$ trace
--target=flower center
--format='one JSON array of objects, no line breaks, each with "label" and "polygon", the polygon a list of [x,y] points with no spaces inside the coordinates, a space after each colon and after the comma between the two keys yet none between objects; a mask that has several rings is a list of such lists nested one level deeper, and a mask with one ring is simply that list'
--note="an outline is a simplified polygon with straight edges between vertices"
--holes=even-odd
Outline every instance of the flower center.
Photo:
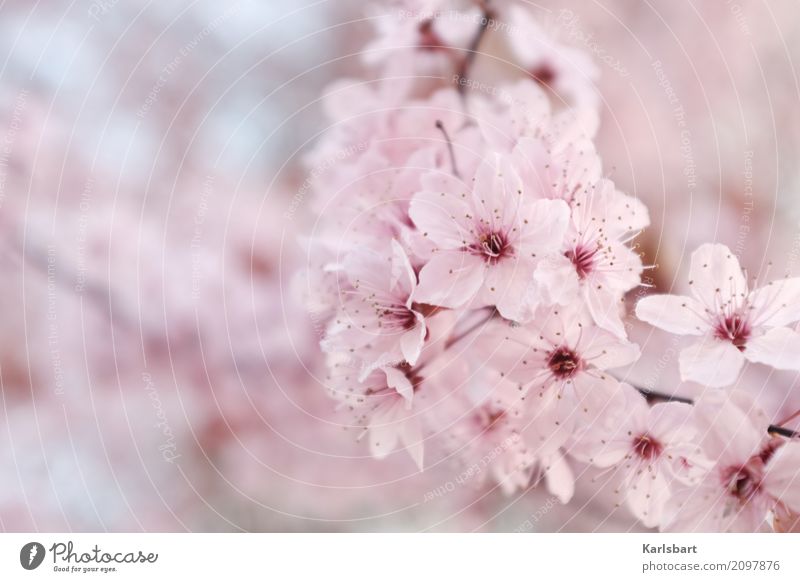
[{"label": "flower center", "polygon": [[483,256],[487,262],[494,262],[512,253],[512,248],[503,232],[491,232],[480,235],[477,241],[472,247],[473,252]]},{"label": "flower center", "polygon": [[746,319],[737,314],[727,316],[723,319],[719,320],[715,329],[715,337],[722,340],[728,340],[741,351],[745,351],[746,343],[750,335],[750,329]]},{"label": "flower center", "polygon": [[549,356],[548,365],[554,375],[558,378],[567,379],[573,377],[579,370],[581,366],[581,360],[573,351],[565,347],[560,347],[553,351]]},{"label": "flower center", "polygon": [[422,22],[421,22],[418,28],[419,38],[418,45],[421,50],[430,52],[442,50],[447,47],[433,28],[434,23],[433,19],[428,19]]},{"label": "flower center", "polygon": [[660,442],[649,435],[643,434],[635,438],[633,442],[634,451],[643,459],[651,461],[659,457],[663,450],[663,446]]},{"label": "flower center", "polygon": [[751,499],[759,492],[761,484],[760,473],[749,463],[740,467],[730,467],[725,474],[723,479],[729,493],[741,504],[747,503]]},{"label": "flower center", "polygon": [[481,428],[486,431],[493,430],[498,427],[505,417],[506,416],[506,412],[502,410],[488,410],[483,413],[478,415],[478,423]]},{"label": "flower center", "polygon": [[547,63],[542,63],[532,70],[530,72],[531,77],[540,84],[547,86],[551,86],[556,77],[556,71]]},{"label": "flower center", "polygon": [[415,313],[404,305],[396,304],[391,305],[381,304],[376,302],[374,306],[379,320],[378,327],[387,332],[397,332],[406,331],[412,329],[416,326],[417,322]]},{"label": "flower center", "polygon": [[483,237],[481,242],[484,253],[485,254],[490,257],[497,257],[501,255],[505,245],[501,237],[498,233],[493,233],[484,237]]},{"label": "flower center", "polygon": [[573,264],[580,279],[584,279],[594,270],[595,264],[595,257],[598,251],[597,247],[591,247],[582,245],[578,245],[573,249],[566,252],[565,255]]}]

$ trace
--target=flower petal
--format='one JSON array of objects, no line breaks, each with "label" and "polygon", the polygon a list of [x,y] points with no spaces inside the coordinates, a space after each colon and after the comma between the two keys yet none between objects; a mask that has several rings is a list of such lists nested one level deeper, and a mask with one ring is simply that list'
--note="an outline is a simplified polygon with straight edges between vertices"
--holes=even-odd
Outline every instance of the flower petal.
[{"label": "flower petal", "polygon": [[800,370],[800,333],[785,327],[776,327],[761,335],[747,341],[744,356],[751,362],[766,364],[778,369],[787,370]]},{"label": "flower petal", "polygon": [[730,385],[736,381],[744,361],[744,356],[732,343],[707,337],[680,351],[679,363],[681,378],[685,381],[693,381],[711,387],[721,387]]},{"label": "flower petal", "polygon": [[416,194],[409,206],[409,215],[423,235],[443,249],[456,249],[464,246],[467,237],[471,237],[472,220],[467,217],[471,214],[471,207],[468,201],[469,187],[455,178],[441,173],[430,173],[423,176],[423,191]]},{"label": "flower petal", "polygon": [[705,316],[703,305],[691,297],[675,295],[653,295],[641,299],[637,304],[635,310],[637,318],[656,327],[675,334],[686,335],[702,335],[710,330],[710,325]]},{"label": "flower petal", "polygon": [[800,513],[800,443],[794,442],[789,442],[778,449],[768,463],[764,480],[764,485],[766,489],[772,496],[781,501],[795,513]]},{"label": "flower petal", "polygon": [[569,223],[570,211],[568,206],[563,200],[538,200],[521,208],[513,228],[517,228],[520,234],[517,240],[517,245],[520,255],[533,258],[542,257],[546,254],[560,249]]},{"label": "flower petal", "polygon": [[486,279],[481,295],[482,303],[496,305],[501,315],[505,318],[513,321],[522,322],[531,319],[535,305],[531,304],[534,271],[535,265],[534,261],[509,259],[488,267],[486,271]]},{"label": "flower petal", "polygon": [[753,325],[757,327],[764,325],[772,327],[782,326],[800,320],[800,278],[789,278],[771,282],[753,291],[749,299],[749,304],[753,312]]},{"label": "flower petal", "polygon": [[573,472],[568,462],[560,452],[553,455],[546,460],[550,462],[543,471],[547,481],[547,488],[550,493],[558,498],[562,504],[568,503],[574,495],[575,487],[575,480]]},{"label": "flower petal", "polygon": [[592,335],[592,348],[602,347],[602,352],[597,355],[592,354],[592,357],[588,360],[591,365],[601,370],[605,370],[617,368],[633,363],[640,357],[641,353],[638,345],[627,341],[623,341],[609,333],[600,330]]},{"label": "flower petal", "polygon": [[441,251],[436,253],[422,269],[419,276],[420,280],[414,295],[414,300],[418,302],[452,308],[460,307],[473,298],[484,282],[485,270],[485,262],[479,258],[466,253],[454,251]]},{"label": "flower petal", "polygon": [[[390,290],[404,296],[410,298],[416,285],[416,276],[407,254],[401,245],[394,238],[391,242],[392,251],[391,274]],[[410,307],[410,301],[406,305]]]},{"label": "flower petal", "polygon": [[580,281],[574,266],[570,260],[562,254],[553,254],[540,262],[534,274],[535,286],[535,293],[539,301],[545,305],[568,305],[574,302],[580,287]]},{"label": "flower petal", "polygon": [[585,296],[588,308],[596,324],[600,327],[611,332],[621,338],[627,337],[621,317],[622,301],[622,296],[604,287],[599,287],[589,284],[585,286]]},{"label": "flower petal", "polygon": [[632,478],[627,491],[626,499],[628,507],[635,516],[642,521],[646,527],[655,527],[659,525],[663,518],[664,509],[671,493],[669,484],[663,473],[652,465],[647,469],[641,469],[639,473]]},{"label": "flower petal", "polygon": [[394,367],[386,367],[384,370],[387,380],[387,386],[396,390],[398,394],[402,396],[406,402],[406,408],[410,408],[414,391],[413,386],[409,380],[403,372]]},{"label": "flower petal", "polygon": [[747,295],[747,284],[737,258],[726,246],[719,244],[704,244],[692,254],[690,273],[690,283],[693,295],[712,312],[719,313],[723,307],[740,307]]},{"label": "flower petal", "polygon": [[405,360],[411,365],[415,365],[421,352],[427,330],[422,316],[415,312],[416,322],[416,326],[402,335],[400,343],[401,352]]}]

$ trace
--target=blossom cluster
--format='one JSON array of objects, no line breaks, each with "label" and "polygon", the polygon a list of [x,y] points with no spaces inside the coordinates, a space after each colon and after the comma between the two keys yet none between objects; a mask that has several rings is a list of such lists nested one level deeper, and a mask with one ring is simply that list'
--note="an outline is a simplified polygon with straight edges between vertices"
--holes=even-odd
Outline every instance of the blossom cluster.
[{"label": "blossom cluster", "polygon": [[[800,511],[800,442],[779,433],[747,391],[734,386],[745,361],[781,369],[800,369],[800,336],[791,326],[800,320],[800,278],[785,278],[751,289],[735,255],[723,244],[704,244],[692,254],[688,296],[648,294],[634,305],[630,293],[643,285],[644,262],[634,239],[650,224],[647,208],[635,197],[621,191],[609,177],[594,143],[600,112],[592,59],[549,34],[525,7],[512,3],[404,0],[375,15],[377,38],[362,52],[370,77],[338,81],[323,98],[330,125],[309,155],[316,220],[305,241],[308,266],[302,278],[307,305],[321,325],[320,345],[326,356],[325,388],[350,416],[347,423],[376,459],[406,452],[419,470],[444,460],[467,468],[491,459],[481,476],[508,494],[541,484],[562,503],[571,502],[577,482],[593,468],[613,481],[617,505],[624,506],[645,526],[674,531],[789,530],[797,528]],[[642,354],[628,334],[637,319],[676,334],[697,336],[680,355],[680,377],[706,387],[694,402],[655,398],[628,381],[627,370]],[[479,66],[512,71],[502,81],[481,81],[471,77]],[[501,44],[512,67],[482,49]]]}]

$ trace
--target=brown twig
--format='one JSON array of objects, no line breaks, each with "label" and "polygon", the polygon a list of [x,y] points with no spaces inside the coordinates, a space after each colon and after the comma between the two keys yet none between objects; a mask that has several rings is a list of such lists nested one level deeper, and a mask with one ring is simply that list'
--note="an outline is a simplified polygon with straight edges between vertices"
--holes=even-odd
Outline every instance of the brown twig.
[{"label": "brown twig", "polygon": [[457,90],[462,96],[466,88],[466,84],[462,82],[467,76],[474,61],[477,56],[479,47],[488,29],[490,22],[494,20],[494,12],[489,6],[489,0],[482,0],[481,3],[483,10],[479,27],[466,50],[466,54],[456,74]]}]

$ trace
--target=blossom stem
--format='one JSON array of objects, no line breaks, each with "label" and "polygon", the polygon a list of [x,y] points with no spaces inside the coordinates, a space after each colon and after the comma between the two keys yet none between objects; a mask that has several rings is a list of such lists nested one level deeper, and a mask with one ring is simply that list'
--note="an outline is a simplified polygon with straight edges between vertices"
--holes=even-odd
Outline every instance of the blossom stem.
[{"label": "blossom stem", "polygon": [[461,333],[453,336],[446,341],[445,348],[449,348],[471,334],[476,330],[482,327],[492,319],[497,313],[496,309],[491,309],[487,317],[480,320]]},{"label": "blossom stem", "polygon": [[799,417],[800,417],[800,409],[797,410],[797,411],[792,414],[788,417],[779,422],[780,425],[784,425],[790,422]]},{"label": "blossom stem", "polygon": [[[671,395],[639,387],[634,386],[637,390],[646,397],[648,401],[678,402],[693,405],[695,400],[684,397]],[[779,425],[771,424],[766,431],[771,434],[782,436],[788,438],[800,438],[800,432],[789,429]],[[797,413],[788,419],[778,424],[785,424],[800,414],[800,410]]]},{"label": "blossom stem", "polygon": [[466,50],[466,54],[456,75],[457,89],[462,96],[466,88],[466,83],[462,82],[466,79],[470,69],[478,53],[478,49],[488,29],[489,24],[494,18],[494,13],[488,6],[490,0],[481,0],[481,4],[483,9],[482,16],[479,27]]},{"label": "blossom stem", "polygon": [[461,177],[460,173],[457,166],[454,149],[450,136],[441,120],[437,120],[435,126],[440,130],[444,137],[447,144],[452,168],[452,172],[454,176],[460,179]]}]

